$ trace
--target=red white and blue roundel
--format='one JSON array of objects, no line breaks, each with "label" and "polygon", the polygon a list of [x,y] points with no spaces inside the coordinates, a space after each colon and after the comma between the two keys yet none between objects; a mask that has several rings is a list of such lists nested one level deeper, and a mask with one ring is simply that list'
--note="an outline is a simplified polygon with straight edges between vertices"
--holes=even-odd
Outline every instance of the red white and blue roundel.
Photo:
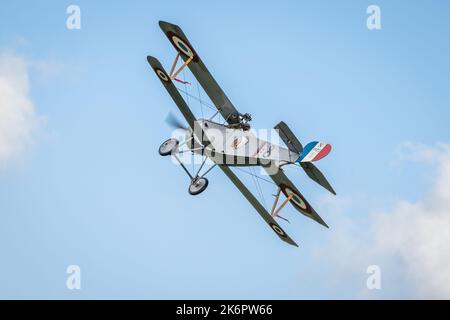
[{"label": "red white and blue roundel", "polygon": [[161,80],[165,82],[169,82],[170,80],[169,76],[163,71],[160,69],[156,68],[154,69],[156,73]]},{"label": "red white and blue roundel", "polygon": [[309,143],[304,147],[303,151],[300,155],[296,162],[312,162],[317,161],[325,157],[330,153],[331,149],[332,148],[330,144],[315,141]]},{"label": "red white and blue roundel", "polygon": [[292,188],[284,184],[280,184],[279,186],[284,194],[287,198],[290,196],[290,203],[292,204],[305,214],[310,215],[312,211],[312,209],[306,200],[301,194],[297,192]]},{"label": "red white and blue roundel", "polygon": [[186,39],[185,39],[181,36],[171,31],[169,31],[168,33],[167,31],[167,36],[174,46],[178,52],[189,58],[193,59],[197,63],[199,59],[198,56],[195,51]]}]

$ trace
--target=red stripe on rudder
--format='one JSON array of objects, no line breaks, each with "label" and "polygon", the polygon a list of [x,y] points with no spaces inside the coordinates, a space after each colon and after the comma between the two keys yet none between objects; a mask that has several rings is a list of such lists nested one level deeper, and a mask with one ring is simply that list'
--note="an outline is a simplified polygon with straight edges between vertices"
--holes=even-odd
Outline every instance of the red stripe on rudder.
[{"label": "red stripe on rudder", "polygon": [[325,157],[329,154],[332,148],[330,144],[326,144],[326,145],[316,156],[312,161],[316,161],[320,160]]}]

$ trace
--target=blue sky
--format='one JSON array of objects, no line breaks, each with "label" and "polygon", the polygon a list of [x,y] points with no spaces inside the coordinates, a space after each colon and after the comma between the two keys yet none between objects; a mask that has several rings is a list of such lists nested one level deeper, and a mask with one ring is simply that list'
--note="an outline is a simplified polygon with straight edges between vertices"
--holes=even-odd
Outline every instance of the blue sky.
[{"label": "blue sky", "polygon": [[[439,197],[429,190],[447,190],[441,186],[448,162],[450,82],[449,2],[410,1],[279,1],[275,2],[149,1],[58,1],[6,1],[0,13],[0,51],[3,61],[0,76],[20,73],[30,90],[24,89],[37,123],[23,139],[11,142],[25,145],[2,162],[0,169],[0,298],[184,298],[287,298],[396,298],[429,297],[434,290],[436,297],[450,297],[450,288],[440,286],[431,273],[447,275],[448,254],[432,253],[447,238],[429,239],[430,226],[420,220],[410,228],[424,236],[428,261],[435,261],[437,270],[416,264],[424,248],[406,248],[402,239],[416,238],[405,227],[417,217],[428,217],[418,210]],[[195,198],[187,193],[188,180],[181,170],[156,152],[161,142],[169,137],[172,130],[163,122],[168,112],[180,114],[147,64],[146,55],[154,55],[168,68],[176,53],[157,25],[160,19],[180,25],[215,78],[239,111],[252,113],[255,128],[271,128],[283,119],[304,143],[317,139],[333,144],[333,153],[319,164],[339,195],[333,199],[295,167],[286,171],[331,228],[326,229],[290,209],[285,212],[292,224],[280,223],[301,248],[294,248],[283,244],[219,170],[210,173],[208,191]],[[382,290],[369,291],[366,287],[366,266],[380,265],[384,281]],[[366,26],[366,8],[373,3],[381,8],[382,30],[369,31]],[[82,290],[66,289],[67,265],[80,265],[82,272]],[[80,5],[82,30],[66,29],[66,7],[71,4]],[[446,227],[447,197],[438,212]],[[401,211],[401,204],[409,203],[416,209]]]}]

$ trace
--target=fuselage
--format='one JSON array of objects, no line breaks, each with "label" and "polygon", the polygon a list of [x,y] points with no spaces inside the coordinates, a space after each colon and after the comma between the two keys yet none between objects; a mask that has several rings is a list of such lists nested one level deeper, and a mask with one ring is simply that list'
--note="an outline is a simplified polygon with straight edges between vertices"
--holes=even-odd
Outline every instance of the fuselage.
[{"label": "fuselage", "polygon": [[[226,164],[230,166],[240,166],[275,165],[279,167],[285,164],[294,163],[298,155],[283,147],[276,143],[278,137],[272,134],[269,141],[267,140],[270,133],[263,134],[264,140],[254,129],[246,130],[239,128],[230,128],[229,126],[204,119],[200,119],[195,122],[194,131],[189,131],[186,136],[187,140],[192,138],[192,132],[194,132],[194,143],[189,144],[193,152],[200,154],[203,152],[216,163],[221,164]],[[201,146],[205,146],[204,150]],[[260,130],[264,133],[266,131]]]}]

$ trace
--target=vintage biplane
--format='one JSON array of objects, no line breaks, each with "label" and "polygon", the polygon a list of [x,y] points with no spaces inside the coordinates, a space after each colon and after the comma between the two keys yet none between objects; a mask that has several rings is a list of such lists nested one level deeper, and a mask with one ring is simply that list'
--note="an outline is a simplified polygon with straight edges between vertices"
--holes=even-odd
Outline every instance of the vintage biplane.
[{"label": "vintage biplane", "polygon": [[[292,245],[298,246],[287,234],[276,221],[282,208],[289,202],[301,213],[328,228],[328,226],[284,173],[282,167],[286,165],[296,165],[301,167],[310,178],[335,195],[333,188],[324,176],[312,162],[319,160],[327,155],[332,148],[329,144],[317,142],[311,142],[304,147],[284,122],[278,123],[275,127],[286,148],[257,137],[250,128],[251,117],[248,113],[243,114],[239,113],[212,76],[179,26],[161,20],[159,24],[162,30],[177,51],[176,58],[168,74],[158,60],[152,56],[147,57],[148,62],[172,98],[187,122],[188,126],[185,130],[185,139],[182,143],[177,139],[171,138],[164,142],[159,149],[160,155],[165,156],[171,155],[177,160],[190,178],[189,193],[193,195],[201,194],[209,184],[205,176],[213,167],[218,166],[241,192],[276,234],[284,241]],[[197,119],[175,85],[173,81],[187,83],[177,78],[184,67],[188,67],[208,96],[217,110],[213,117],[206,119]],[[230,168],[236,166],[262,166],[278,188],[272,208],[270,213]],[[180,159],[179,151],[182,146],[192,152],[205,158],[196,174],[191,174]],[[200,173],[207,158],[215,164],[204,173]],[[219,112],[225,121],[221,123],[213,120]],[[283,193],[285,200],[277,207],[278,201]],[[180,57],[182,65],[177,66]]]}]

